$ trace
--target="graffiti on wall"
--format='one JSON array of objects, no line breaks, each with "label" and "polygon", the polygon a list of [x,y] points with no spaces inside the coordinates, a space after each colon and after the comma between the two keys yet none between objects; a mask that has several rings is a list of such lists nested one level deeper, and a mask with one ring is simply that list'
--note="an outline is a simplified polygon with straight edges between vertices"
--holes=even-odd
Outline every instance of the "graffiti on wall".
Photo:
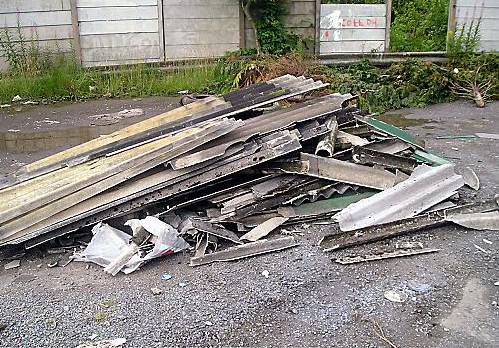
[{"label": "graffiti on wall", "polygon": [[341,33],[341,29],[357,29],[363,28],[382,29],[385,27],[385,23],[380,22],[379,17],[341,17],[341,10],[335,10],[321,18],[321,41],[342,41]]}]

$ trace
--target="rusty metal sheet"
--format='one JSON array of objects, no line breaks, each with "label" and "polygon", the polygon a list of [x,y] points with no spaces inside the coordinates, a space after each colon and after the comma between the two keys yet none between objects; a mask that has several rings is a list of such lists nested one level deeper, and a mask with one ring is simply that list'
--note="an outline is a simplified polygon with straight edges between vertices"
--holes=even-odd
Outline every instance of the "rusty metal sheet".
[{"label": "rusty metal sheet", "polygon": [[457,189],[463,186],[464,182],[463,178],[455,173],[453,165],[444,165],[437,167],[429,167],[425,165],[419,165],[408,179],[369,198],[360,201],[351,205],[336,215],[335,218],[339,223],[342,231],[349,231],[369,226],[381,224],[412,217],[455,194]]},{"label": "rusty metal sheet", "polygon": [[268,240],[262,240],[237,246],[224,250],[205,255],[201,257],[195,257],[190,259],[190,266],[198,266],[208,264],[215,262],[224,262],[233,261],[262,254],[279,251],[298,246],[299,244],[295,241],[293,237],[285,237],[283,238]]}]

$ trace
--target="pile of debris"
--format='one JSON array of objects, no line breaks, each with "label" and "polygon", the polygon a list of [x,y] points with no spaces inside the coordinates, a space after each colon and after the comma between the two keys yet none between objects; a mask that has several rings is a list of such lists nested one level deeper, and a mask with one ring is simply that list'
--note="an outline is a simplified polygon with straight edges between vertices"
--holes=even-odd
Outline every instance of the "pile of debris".
[{"label": "pile of debris", "polygon": [[[22,245],[28,249],[55,239],[61,240],[92,226],[93,238],[77,259],[99,263],[110,274],[133,271],[152,258],[190,248],[195,249],[190,264],[196,266],[218,261],[228,261],[297,246],[294,236],[264,239],[280,226],[306,221],[322,219],[338,222],[342,232],[323,238],[320,246],[328,251],[378,240],[402,233],[448,222],[474,227],[485,224],[487,229],[498,222],[497,200],[458,207],[449,201],[465,183],[478,189],[478,178],[470,171],[464,177],[456,174],[450,162],[425,150],[423,140],[359,110],[355,96],[335,94],[312,98],[302,95],[327,86],[320,81],[287,75],[269,81],[240,89],[220,97],[209,96],[27,165],[16,172],[0,179],[0,245]],[[302,101],[280,109],[275,107],[277,102],[285,99]],[[133,232],[133,237],[117,228],[126,220]]]}]

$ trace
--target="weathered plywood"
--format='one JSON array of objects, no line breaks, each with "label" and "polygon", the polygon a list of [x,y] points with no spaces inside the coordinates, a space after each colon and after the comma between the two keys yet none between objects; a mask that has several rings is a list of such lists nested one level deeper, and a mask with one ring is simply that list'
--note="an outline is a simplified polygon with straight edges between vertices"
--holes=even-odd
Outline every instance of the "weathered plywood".
[{"label": "weathered plywood", "polygon": [[234,50],[239,48],[240,35],[239,0],[207,0],[203,1],[193,0],[182,1],[176,0],[163,0],[164,36],[166,59],[198,58],[223,56],[227,50]]},{"label": "weathered plywood", "polygon": [[479,50],[488,52],[499,51],[499,0],[456,0],[456,32],[459,32],[463,26],[467,29],[471,24],[475,25],[479,24],[480,41]]},{"label": "weathered plywood", "polygon": [[361,4],[339,4],[335,5],[323,4],[321,8],[320,33],[320,54],[324,55],[335,53],[357,53],[377,51],[385,51],[386,27],[386,6],[383,4],[379,5]]}]

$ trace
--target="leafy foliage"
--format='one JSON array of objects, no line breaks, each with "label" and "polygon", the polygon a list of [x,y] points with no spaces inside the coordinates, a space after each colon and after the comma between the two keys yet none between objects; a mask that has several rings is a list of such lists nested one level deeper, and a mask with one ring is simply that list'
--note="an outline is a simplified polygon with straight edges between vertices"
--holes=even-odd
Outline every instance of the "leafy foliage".
[{"label": "leafy foliage", "polygon": [[263,52],[281,55],[292,51],[298,48],[300,44],[300,40],[298,36],[285,27],[283,20],[283,16],[287,13],[287,8],[285,0],[253,0],[251,9],[255,14],[256,22],[256,26],[258,30],[258,38]]},{"label": "leafy foliage", "polygon": [[394,0],[392,6],[392,19],[390,47],[392,51],[443,51],[446,47],[448,12],[448,4],[449,0]]}]

